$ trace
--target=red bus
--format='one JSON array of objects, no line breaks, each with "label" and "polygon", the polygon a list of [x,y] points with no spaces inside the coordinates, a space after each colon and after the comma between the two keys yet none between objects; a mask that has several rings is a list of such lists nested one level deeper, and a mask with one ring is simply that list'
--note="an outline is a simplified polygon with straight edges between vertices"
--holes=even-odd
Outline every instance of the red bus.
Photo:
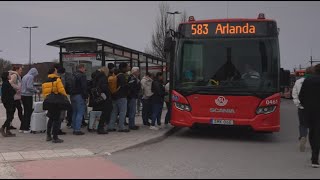
[{"label": "red bus", "polygon": [[171,108],[171,125],[178,127],[193,127],[199,125],[207,125],[230,126],[239,127],[244,126],[260,132],[279,132],[280,126],[280,57],[278,37],[279,31],[275,20],[265,19],[263,14],[259,14],[258,19],[228,19],[196,20],[191,15],[188,22],[180,24],[177,32],[171,31],[171,35],[176,39],[167,38],[165,44],[165,51],[170,53],[170,88],[172,104]]}]

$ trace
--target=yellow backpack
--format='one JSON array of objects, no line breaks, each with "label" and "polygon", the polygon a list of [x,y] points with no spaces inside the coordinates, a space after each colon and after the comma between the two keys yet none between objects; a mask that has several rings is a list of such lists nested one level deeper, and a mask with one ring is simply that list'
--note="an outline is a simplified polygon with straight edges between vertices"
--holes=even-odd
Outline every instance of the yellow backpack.
[{"label": "yellow backpack", "polygon": [[117,75],[116,75],[113,73],[112,75],[108,77],[108,81],[109,89],[112,94],[116,93],[120,88],[119,86],[118,88],[117,81]]}]

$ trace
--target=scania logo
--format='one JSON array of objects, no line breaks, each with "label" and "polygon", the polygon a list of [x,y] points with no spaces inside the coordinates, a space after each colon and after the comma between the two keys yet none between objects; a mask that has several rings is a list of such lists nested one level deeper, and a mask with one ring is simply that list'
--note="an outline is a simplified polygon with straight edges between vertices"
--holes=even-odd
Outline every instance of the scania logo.
[{"label": "scania logo", "polygon": [[217,113],[225,113],[234,114],[235,112],[235,110],[234,109],[230,109],[216,108],[210,108],[210,112]]},{"label": "scania logo", "polygon": [[225,106],[226,105],[228,101],[225,97],[221,96],[219,96],[216,100],[215,98],[215,103],[219,106]]}]

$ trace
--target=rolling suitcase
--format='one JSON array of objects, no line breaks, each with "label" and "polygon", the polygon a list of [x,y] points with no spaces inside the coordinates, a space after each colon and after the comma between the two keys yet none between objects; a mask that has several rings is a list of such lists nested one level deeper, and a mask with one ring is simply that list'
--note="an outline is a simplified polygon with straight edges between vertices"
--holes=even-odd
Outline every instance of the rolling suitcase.
[{"label": "rolling suitcase", "polygon": [[31,133],[35,133],[34,134],[38,132],[44,133],[46,131],[47,127],[47,118],[46,114],[48,113],[44,112],[41,112],[39,113],[32,113],[31,118],[30,127]]},{"label": "rolling suitcase", "polygon": [[35,133],[34,134],[38,132],[44,133],[46,131],[47,127],[47,123],[48,119],[46,115],[47,113],[47,112],[43,110],[43,100],[42,102],[39,95],[38,102],[37,99],[37,95],[35,95],[35,100],[33,104],[34,108],[34,110],[31,116],[30,127],[31,133]]}]

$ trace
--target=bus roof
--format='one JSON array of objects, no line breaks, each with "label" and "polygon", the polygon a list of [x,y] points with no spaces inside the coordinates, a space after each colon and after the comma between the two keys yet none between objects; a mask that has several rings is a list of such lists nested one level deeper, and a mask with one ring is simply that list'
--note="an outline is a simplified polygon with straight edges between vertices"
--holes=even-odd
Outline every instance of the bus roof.
[{"label": "bus roof", "polygon": [[203,23],[213,23],[230,22],[269,22],[267,21],[272,22],[276,22],[275,20],[269,19],[256,19],[240,18],[234,18],[230,19],[215,19],[199,20],[191,21],[180,23],[181,24],[186,24]]}]

